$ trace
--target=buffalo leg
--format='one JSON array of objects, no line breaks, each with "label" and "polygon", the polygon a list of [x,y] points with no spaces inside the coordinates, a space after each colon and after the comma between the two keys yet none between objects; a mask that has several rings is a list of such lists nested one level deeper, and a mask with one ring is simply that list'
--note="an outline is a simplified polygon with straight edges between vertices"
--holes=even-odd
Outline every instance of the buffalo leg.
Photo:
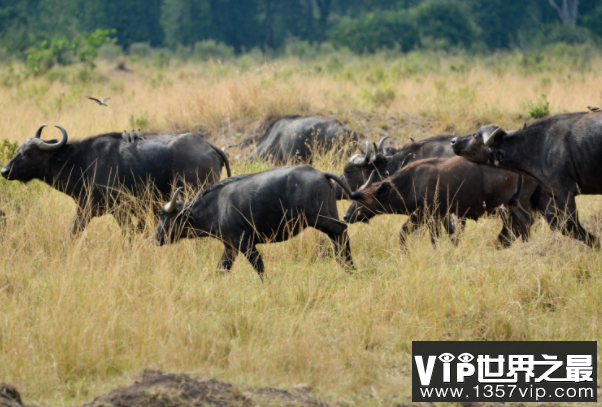
[{"label": "buffalo leg", "polygon": [[516,206],[512,205],[508,207],[508,209],[513,233],[517,236],[520,236],[524,242],[528,241],[530,234],[530,229],[533,223],[533,218],[530,213],[521,206]]},{"label": "buffalo leg", "polygon": [[224,274],[230,271],[237,255],[237,249],[229,245],[225,244],[224,251],[220,260],[218,264],[218,270],[222,271]]},{"label": "buffalo leg", "polygon": [[409,218],[403,225],[400,231],[400,243],[402,248],[405,248],[407,240],[407,236],[416,230],[418,226],[422,223],[421,218],[417,212],[413,212],[409,217]]},{"label": "buffalo leg", "polygon": [[354,265],[352,259],[349,238],[347,232],[347,226],[336,219],[324,217],[320,217],[313,227],[318,230],[328,235],[334,246],[334,253],[336,259],[342,267],[348,270],[354,270]]},{"label": "buffalo leg", "polygon": [[341,265],[344,268],[348,271],[355,269],[351,255],[350,243],[348,235],[346,230],[341,234],[335,234],[329,233],[328,235],[333,243],[334,247],[335,258]]},{"label": "buffalo leg", "polygon": [[512,220],[508,213],[509,212],[505,209],[499,209],[498,212],[502,220],[503,225],[502,229],[499,234],[497,239],[502,248],[509,248],[512,244],[515,237],[512,232]]},{"label": "buffalo leg", "polygon": [[431,241],[432,245],[436,245],[437,241],[440,239],[441,231],[441,223],[439,218],[435,217],[431,219],[432,223],[429,228],[430,233],[431,237]]},{"label": "buffalo leg", "polygon": [[263,282],[264,268],[264,264],[261,256],[254,245],[245,250],[244,253],[245,255],[257,272],[262,282]]},{"label": "buffalo leg", "polygon": [[[443,220],[443,226],[447,233],[451,239],[453,244],[457,246],[459,242],[459,238],[454,219],[451,215],[447,215]],[[460,220],[456,218],[457,221],[460,222],[460,227],[463,232],[466,224],[466,219],[464,218]]]},{"label": "buffalo leg", "polygon": [[553,230],[558,229],[565,235],[583,242],[591,247],[600,248],[600,242],[598,237],[586,231],[579,221],[574,194],[569,193],[565,199],[563,195],[556,195],[556,201],[551,201],[546,210],[546,218],[550,226]]}]

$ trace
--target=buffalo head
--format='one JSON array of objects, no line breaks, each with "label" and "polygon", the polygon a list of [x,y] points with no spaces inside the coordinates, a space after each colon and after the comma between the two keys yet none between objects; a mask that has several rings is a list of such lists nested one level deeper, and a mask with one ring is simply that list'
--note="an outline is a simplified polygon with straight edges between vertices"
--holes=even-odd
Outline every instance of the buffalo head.
[{"label": "buffalo head", "polygon": [[364,222],[368,223],[371,218],[380,213],[384,212],[381,200],[387,200],[394,188],[392,184],[388,181],[384,181],[372,186],[375,176],[376,171],[373,171],[368,180],[357,192],[352,193],[351,198],[354,201],[347,210],[343,217],[344,221],[348,223]]},{"label": "buffalo head", "polygon": [[174,193],[171,200],[163,207],[160,213],[160,220],[154,235],[154,243],[159,246],[169,243],[175,243],[180,239],[190,237],[193,231],[189,221],[189,212],[185,207],[185,203],[177,200],[179,194],[184,188],[179,186]]},{"label": "buffalo head", "polygon": [[487,163],[499,166],[503,160],[503,154],[497,149],[493,147],[494,142],[507,134],[500,126],[494,125],[488,125],[480,128],[475,133],[459,137],[456,137],[451,140],[451,147],[455,154],[466,158],[471,161],[485,164]]},{"label": "buffalo head", "polygon": [[[366,144],[366,153],[364,156],[357,154],[350,158],[345,167],[341,178],[349,187],[351,191],[356,191],[363,185],[374,170],[376,170],[376,174],[377,180],[381,180],[381,175],[386,175],[387,159],[383,154],[379,153],[371,156],[372,152],[368,141]],[[376,149],[377,153],[382,150],[382,141]],[[341,198],[337,192],[337,199]],[[340,188],[336,191],[340,193]]]},{"label": "buffalo head", "polygon": [[43,128],[47,125],[42,125],[37,130],[34,137],[24,141],[22,145],[18,148],[17,153],[0,172],[2,176],[8,180],[16,180],[24,182],[28,182],[35,178],[42,179],[46,177],[48,173],[46,170],[49,162],[58,151],[64,147],[68,139],[68,135],[65,129],[59,126],[55,126],[62,132],[62,138],[60,141],[52,140],[48,142],[41,140],[41,135]]}]

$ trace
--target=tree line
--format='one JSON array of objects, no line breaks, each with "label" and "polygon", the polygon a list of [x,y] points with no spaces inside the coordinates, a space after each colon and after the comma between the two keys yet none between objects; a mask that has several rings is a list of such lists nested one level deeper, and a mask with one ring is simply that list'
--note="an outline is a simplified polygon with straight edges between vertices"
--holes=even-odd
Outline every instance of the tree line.
[{"label": "tree line", "polygon": [[516,47],[537,47],[550,42],[589,43],[599,44],[602,40],[602,2],[578,0],[427,0],[102,0],[0,0],[0,46],[7,54],[20,55],[43,42],[92,33],[100,29],[112,33],[118,45],[127,50],[135,43],[146,43],[153,47],[162,47],[174,50],[179,46],[191,46],[204,40],[213,40],[234,48],[237,53],[255,48],[278,50],[293,40],[314,43],[330,42],[335,46],[345,46],[358,53],[375,51],[386,48],[396,48],[404,51],[423,48],[460,48],[492,51]]}]

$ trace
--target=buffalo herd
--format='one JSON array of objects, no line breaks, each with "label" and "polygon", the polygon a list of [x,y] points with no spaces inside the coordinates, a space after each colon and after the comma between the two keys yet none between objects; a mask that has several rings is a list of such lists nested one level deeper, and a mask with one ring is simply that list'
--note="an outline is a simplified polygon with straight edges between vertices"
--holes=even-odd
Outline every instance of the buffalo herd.
[{"label": "buffalo herd", "polygon": [[[155,202],[169,202],[155,208],[158,224],[154,236],[156,245],[175,242],[181,238],[215,237],[225,245],[218,269],[229,271],[239,251],[245,256],[263,280],[264,263],[255,245],[288,240],[310,226],[326,234],[334,245],[335,258],[347,270],[354,269],[346,224],[365,222],[379,214],[408,214],[399,234],[403,247],[410,232],[422,225],[429,225],[433,241],[440,233],[442,224],[454,243],[467,219],[477,220],[486,214],[498,213],[503,222],[497,241],[500,247],[508,247],[516,237],[528,241],[534,214],[543,214],[550,227],[596,248],[600,247],[599,238],[585,230],[579,221],[575,198],[579,194],[602,194],[602,111],[554,115],[538,120],[518,130],[507,131],[496,125],[487,125],[466,136],[442,134],[411,142],[399,148],[389,147],[385,136],[378,144],[367,142],[362,152],[351,156],[353,146],[359,147],[358,134],[335,119],[321,116],[289,116],[272,118],[264,123],[248,159],[270,161],[277,165],[297,162],[302,164],[275,168],[259,173],[232,176],[228,155],[196,133],[173,134],[139,133],[137,137],[126,139],[118,131],[69,142],[67,130],[59,126],[61,140],[41,140],[43,125],[19,147],[16,154],[0,172],[5,179],[26,182],[37,179],[74,198],[78,209],[71,232],[76,235],[84,229],[92,217],[111,213],[123,229],[130,227],[129,218],[137,216],[136,200],[150,193]],[[331,150],[335,157],[348,157],[342,175],[323,173],[310,166],[316,155]],[[340,221],[335,201],[348,198],[352,203]],[[186,203],[177,199],[185,186],[196,196]],[[139,217],[135,228],[143,230],[146,217]],[[220,181],[224,166],[229,178]],[[123,199],[124,191],[135,200]]]}]

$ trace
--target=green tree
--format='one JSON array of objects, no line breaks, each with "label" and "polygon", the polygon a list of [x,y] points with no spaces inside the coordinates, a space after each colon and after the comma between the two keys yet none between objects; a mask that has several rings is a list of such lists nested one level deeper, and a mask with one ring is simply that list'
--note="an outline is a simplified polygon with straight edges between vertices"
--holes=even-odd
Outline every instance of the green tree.
[{"label": "green tree", "polygon": [[415,12],[416,23],[420,30],[422,36],[446,41],[449,45],[469,47],[480,39],[480,29],[474,20],[469,8],[463,4],[455,0],[427,0],[416,7]]},{"label": "green tree", "polygon": [[388,12],[378,12],[380,13],[369,14],[355,19],[347,18],[343,18],[333,29],[330,34],[330,39],[333,44],[339,46],[345,46],[358,53],[366,51],[372,52],[385,48],[393,48],[397,46],[403,51],[408,51],[413,48],[419,41],[418,28],[409,17],[407,13],[401,12],[394,13]]},{"label": "green tree", "polygon": [[174,47],[179,44],[186,45],[191,45],[203,40],[210,38],[215,34],[212,28],[211,13],[211,3],[207,0],[165,0],[161,8],[161,23],[165,36],[165,44],[170,47]]}]

